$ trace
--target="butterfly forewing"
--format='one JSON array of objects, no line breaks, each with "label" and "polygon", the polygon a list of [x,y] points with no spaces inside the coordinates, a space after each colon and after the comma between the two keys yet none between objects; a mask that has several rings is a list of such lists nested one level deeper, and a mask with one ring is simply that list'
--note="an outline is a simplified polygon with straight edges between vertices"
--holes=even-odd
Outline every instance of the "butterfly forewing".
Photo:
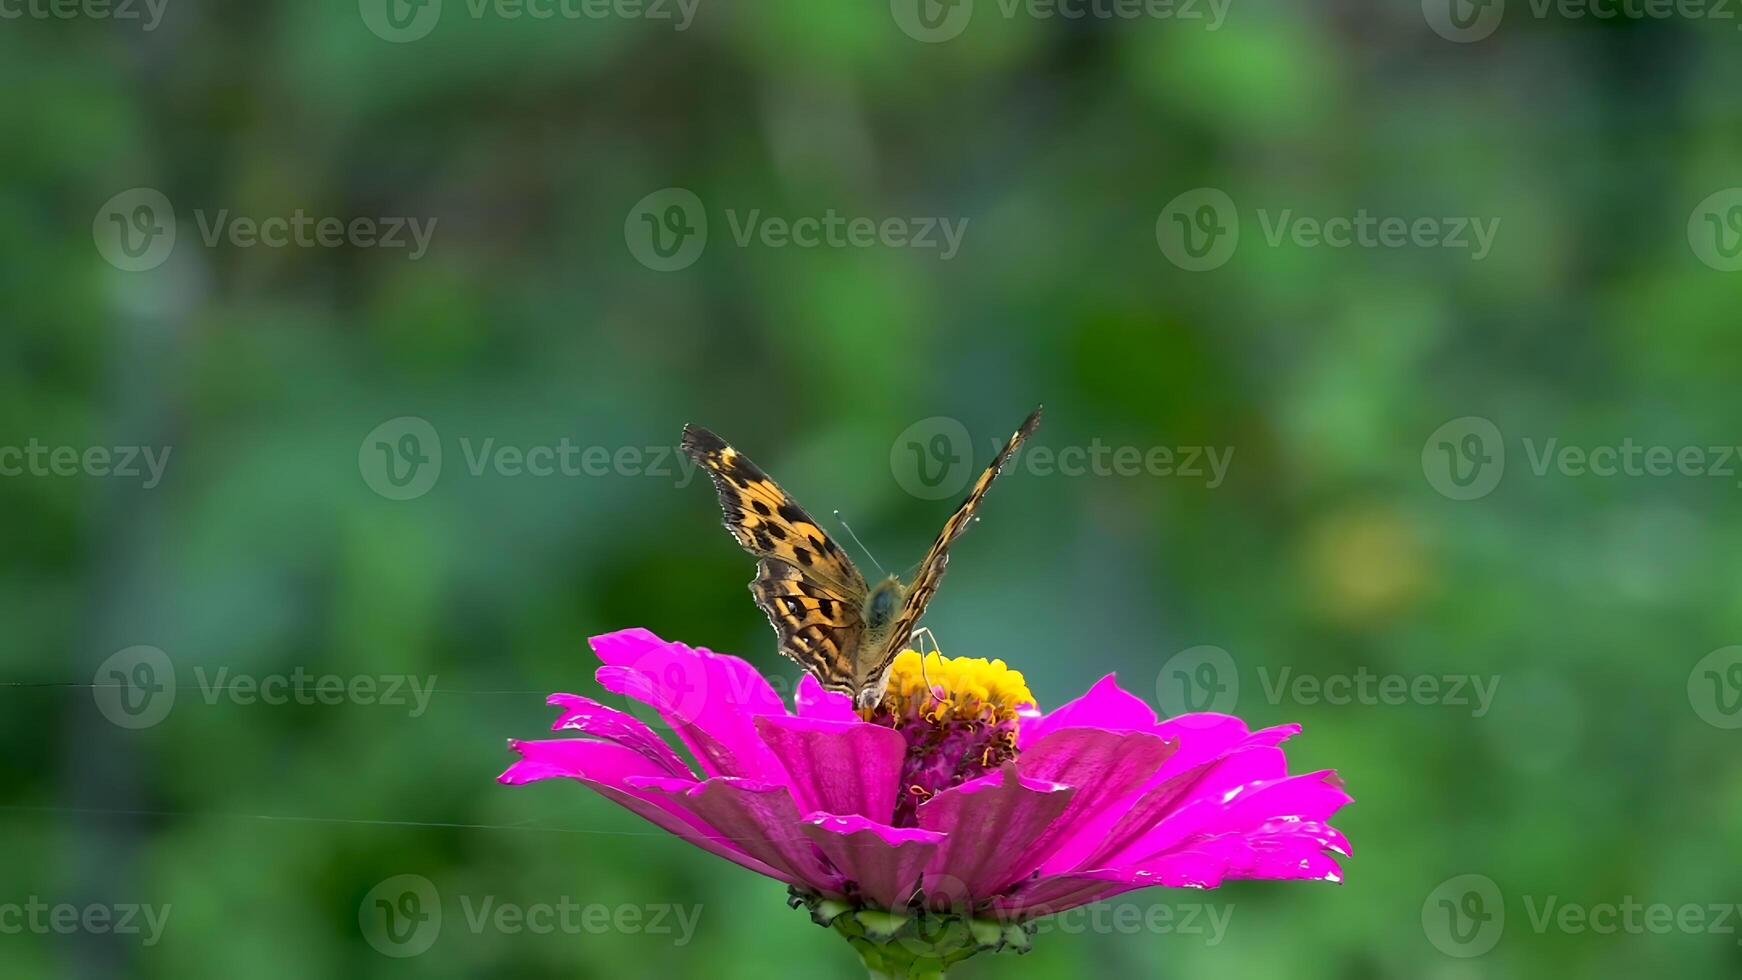
[{"label": "butterfly forewing", "polygon": [[862,687],[879,684],[885,672],[898,654],[905,648],[938,587],[948,563],[950,546],[973,522],[980,506],[991,486],[1025,440],[1039,424],[1041,411],[1038,407],[1010,438],[989,466],[980,476],[957,510],[946,523],[921,564],[912,583],[905,588],[901,610],[886,636],[881,649],[867,652],[867,659],[858,678]]},{"label": "butterfly forewing", "polygon": [[950,544],[968,528],[993,482],[1040,420],[1039,408],[1020,427],[981,476],[927,553],[912,584],[902,589],[898,616],[868,637],[864,609],[871,590],[854,564],[803,509],[755,464],[704,427],[685,426],[682,448],[707,470],[720,499],[726,526],[740,545],[760,560],[751,591],[776,631],[781,652],[811,673],[825,688],[849,694],[863,708],[881,697],[884,676],[925,612],[948,564]]},{"label": "butterfly forewing", "polygon": [[683,432],[682,449],[707,470],[720,499],[725,525],[743,549],[760,559],[751,592],[777,632],[780,652],[814,675],[828,689],[851,692],[864,628],[860,612],[869,590],[864,578],[847,556],[797,503],[756,465],[707,429],[688,425]]}]

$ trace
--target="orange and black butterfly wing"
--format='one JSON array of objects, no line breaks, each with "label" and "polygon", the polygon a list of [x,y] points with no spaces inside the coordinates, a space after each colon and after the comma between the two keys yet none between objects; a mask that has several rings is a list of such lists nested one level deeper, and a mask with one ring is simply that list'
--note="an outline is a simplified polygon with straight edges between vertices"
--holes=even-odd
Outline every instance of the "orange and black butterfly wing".
[{"label": "orange and black butterfly wing", "polygon": [[742,548],[759,559],[757,574],[749,588],[776,631],[780,652],[811,673],[825,688],[851,694],[855,690],[853,668],[859,654],[864,628],[861,611],[869,589],[862,575],[847,556],[794,500],[760,468],[709,430],[686,425],[681,448],[708,472],[722,505],[725,526]]},{"label": "orange and black butterfly wing", "polygon": [[879,683],[891,663],[906,646],[938,587],[948,563],[950,546],[974,521],[978,510],[991,486],[1028,436],[1038,427],[1042,411],[1038,407],[1012,436],[974,485],[957,510],[946,523],[921,564],[912,583],[904,589],[901,609],[884,638],[880,649],[863,651],[868,658],[857,675],[868,685]]}]

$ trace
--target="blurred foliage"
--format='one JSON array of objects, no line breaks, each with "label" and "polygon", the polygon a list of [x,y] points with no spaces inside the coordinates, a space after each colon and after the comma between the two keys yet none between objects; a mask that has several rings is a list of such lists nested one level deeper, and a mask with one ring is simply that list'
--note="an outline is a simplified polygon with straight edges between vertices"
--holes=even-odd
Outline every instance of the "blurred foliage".
[{"label": "blurred foliage", "polygon": [[[900,32],[883,3],[703,2],[689,31],[637,20],[507,21],[451,0],[438,28],[415,43],[387,44],[346,0],[236,4],[170,0],[157,29],[87,19],[0,21],[0,321],[0,444],[172,446],[165,480],[0,478],[0,735],[0,902],[158,903],[173,909],[160,943],[107,934],[0,934],[5,977],[858,977],[846,945],[785,906],[783,888],[689,848],[578,786],[496,787],[507,737],[538,737],[550,690],[598,694],[585,637],[630,625],[742,655],[787,679],[705,485],[649,476],[551,478],[468,472],[461,444],[671,447],[686,420],[717,428],[822,515],[838,507],[892,569],[919,555],[950,506],[903,493],[888,461],[896,434],[932,415],[960,419],[983,451],[1038,401],[1049,409],[1038,445],[1233,446],[1227,480],[1010,475],[962,545],[929,622],[951,653],[1006,657],[1051,707],[1110,671],[1151,699],[1170,656],[1205,643],[1228,650],[1241,669],[1238,713],[1256,725],[1302,721],[1295,765],[1340,770],[1358,801],[1338,821],[1357,846],[1343,885],[1249,883],[1201,895],[1139,892],[1123,904],[1230,906],[1226,935],[1048,933],[1031,955],[970,961],[961,977],[1391,978],[1736,976],[1742,965],[1735,934],[1580,934],[1533,927],[1524,901],[1714,903],[1742,900],[1739,735],[1701,721],[1686,688],[1695,661],[1742,636],[1742,528],[1734,480],[1534,477],[1520,443],[1735,445],[1740,277],[1708,269],[1688,247],[1689,209],[1742,174],[1740,38],[1725,20],[1539,18],[1517,0],[1493,38],[1455,45],[1429,31],[1416,5],[1233,3],[1224,24],[1002,18],[990,0],[958,39],[923,45]],[[724,211],[776,214],[968,217],[963,251],[737,247]],[[1269,247],[1253,212],[1346,215],[1499,217],[1494,251]],[[205,246],[192,212],[265,215],[437,218],[430,251]],[[1271,702],[1258,677],[1285,667],[1307,674],[1499,675],[1494,709]],[[435,675],[426,713],[389,706],[206,703],[192,676],[222,668],[236,674]],[[469,929],[462,900],[702,907],[692,942],[640,932],[541,936]],[[1229,192],[1246,223],[1235,258],[1209,273],[1177,269],[1156,246],[1156,215],[1179,193],[1205,185]],[[1440,424],[1465,415],[1493,420],[1515,455],[1492,495],[1455,502],[1423,479],[1422,444]],[[646,269],[625,246],[624,218],[645,194],[674,185],[707,201],[712,238],[699,262],[674,274]],[[160,268],[119,272],[93,248],[92,218],[115,193],[143,185],[176,202],[181,240]],[[445,929],[427,955],[389,960],[364,942],[357,911],[377,882],[401,873],[425,876],[442,892]],[[1423,930],[1423,904],[1441,881],[1469,872],[1491,876],[1507,896],[1505,937],[1481,959],[1446,957]],[[447,455],[440,483],[415,500],[386,500],[360,476],[359,447],[378,424],[405,415],[429,420]],[[92,702],[97,666],[136,644],[165,650],[181,686],[171,715],[140,731],[110,725]]]}]

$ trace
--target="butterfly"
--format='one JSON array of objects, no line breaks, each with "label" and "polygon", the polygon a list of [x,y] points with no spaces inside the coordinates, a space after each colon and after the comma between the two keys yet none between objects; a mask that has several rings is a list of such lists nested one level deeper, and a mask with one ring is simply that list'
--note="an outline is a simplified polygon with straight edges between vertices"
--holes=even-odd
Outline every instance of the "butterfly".
[{"label": "butterfly", "polygon": [[813,675],[825,689],[847,694],[861,710],[873,707],[882,699],[890,666],[906,646],[937,589],[947,565],[950,545],[967,530],[993,482],[1041,420],[1038,407],[1009,439],[944,526],[909,584],[892,575],[873,587],[818,523],[758,466],[711,431],[694,425],[684,427],[682,449],[709,473],[723,509],[725,526],[742,548],[758,559],[758,568],[749,588],[777,634],[779,651]]}]

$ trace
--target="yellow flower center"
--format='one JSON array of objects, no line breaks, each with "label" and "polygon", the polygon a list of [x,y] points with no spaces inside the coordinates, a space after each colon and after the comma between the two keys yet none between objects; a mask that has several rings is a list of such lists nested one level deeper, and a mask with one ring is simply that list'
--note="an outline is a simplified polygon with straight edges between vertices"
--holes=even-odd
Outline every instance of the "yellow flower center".
[{"label": "yellow flower center", "polygon": [[1022,709],[1036,703],[1021,673],[1011,669],[1001,660],[947,658],[936,652],[922,656],[908,649],[896,657],[882,701],[862,713],[866,721],[896,729],[908,743],[902,774],[904,791],[898,803],[895,818],[896,826],[913,826],[918,806],[940,791],[995,770],[1018,755],[1016,739]]},{"label": "yellow flower center", "polygon": [[896,717],[921,718],[935,725],[966,721],[994,725],[1018,720],[1018,708],[1036,704],[1021,672],[1008,667],[1002,659],[946,658],[936,651],[923,656],[910,648],[899,654],[891,667],[887,689],[878,710],[887,710]]}]

